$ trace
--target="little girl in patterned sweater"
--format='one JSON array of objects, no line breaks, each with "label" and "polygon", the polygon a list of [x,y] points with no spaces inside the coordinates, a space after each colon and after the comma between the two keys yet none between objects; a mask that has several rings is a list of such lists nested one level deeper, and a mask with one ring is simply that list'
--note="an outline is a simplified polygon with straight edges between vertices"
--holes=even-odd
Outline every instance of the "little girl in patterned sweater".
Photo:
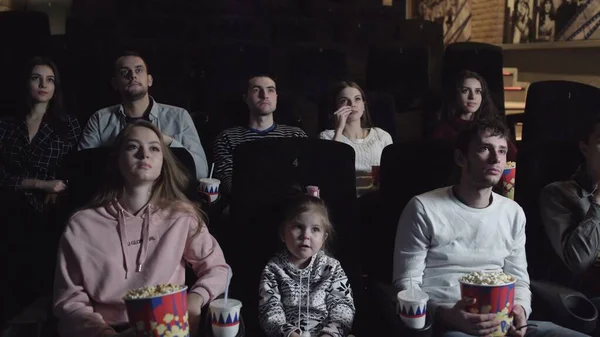
[{"label": "little girl in patterned sweater", "polygon": [[322,248],[333,233],[333,228],[328,216],[327,208],[322,200],[313,196],[303,195],[293,199],[284,210],[284,219],[280,227],[280,237],[286,248],[270,260],[263,271],[260,284],[259,316],[261,325],[268,337],[343,337],[348,336],[353,322],[355,311],[350,284],[339,262],[325,253]]}]

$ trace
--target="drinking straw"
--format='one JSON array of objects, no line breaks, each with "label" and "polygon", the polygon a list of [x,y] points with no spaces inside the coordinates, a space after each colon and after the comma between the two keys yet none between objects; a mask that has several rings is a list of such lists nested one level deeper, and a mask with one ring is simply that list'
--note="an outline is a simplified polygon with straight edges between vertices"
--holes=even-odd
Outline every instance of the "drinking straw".
[{"label": "drinking straw", "polygon": [[224,300],[225,304],[227,304],[228,298],[228,292],[230,284],[231,276],[231,269],[229,266],[227,269],[227,274],[226,287],[224,296]]},{"label": "drinking straw", "polygon": [[211,168],[209,178],[212,178],[213,173],[214,169],[214,165],[215,165],[213,162]]},{"label": "drinking straw", "polygon": [[410,282],[410,286],[409,291],[411,298],[414,298],[414,291],[413,284],[412,275],[409,275]]}]

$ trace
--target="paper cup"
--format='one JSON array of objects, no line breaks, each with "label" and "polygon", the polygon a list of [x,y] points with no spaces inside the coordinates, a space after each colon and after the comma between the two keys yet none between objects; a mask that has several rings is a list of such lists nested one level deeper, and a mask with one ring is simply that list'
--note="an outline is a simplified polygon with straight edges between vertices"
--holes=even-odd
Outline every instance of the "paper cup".
[{"label": "paper cup", "polygon": [[508,168],[507,166],[503,172],[502,179],[501,177],[502,185],[502,189],[504,196],[512,200],[514,200],[515,181],[516,173],[516,164],[515,166]]},{"label": "paper cup", "polygon": [[189,336],[189,327],[187,305],[187,287],[184,286],[181,290],[171,293],[152,297],[136,299],[126,299],[125,302],[130,325],[135,329],[137,337],[148,337]]},{"label": "paper cup", "polygon": [[403,290],[397,294],[397,298],[399,307],[399,314],[401,319],[407,327],[414,329],[421,329],[425,327],[426,319],[427,304],[429,297],[425,292],[418,290],[414,290],[413,296],[410,295],[410,290]]},{"label": "paper cup", "polygon": [[496,337],[505,336],[512,324],[513,318],[511,315],[514,305],[515,287],[515,281],[508,284],[494,286],[492,285],[478,285],[460,282],[462,298],[475,298],[477,303],[466,308],[467,312],[479,314],[496,313],[496,320],[501,323],[497,331],[490,335]]},{"label": "paper cup", "polygon": [[224,299],[218,299],[211,302],[209,306],[212,330],[214,337],[234,337],[238,334],[240,321],[240,311],[243,304],[238,300],[232,299],[228,299],[226,303]]},{"label": "paper cup", "polygon": [[199,191],[209,195],[210,196],[210,200],[211,202],[215,202],[218,198],[219,194],[220,180],[212,178],[201,178],[199,181]]}]

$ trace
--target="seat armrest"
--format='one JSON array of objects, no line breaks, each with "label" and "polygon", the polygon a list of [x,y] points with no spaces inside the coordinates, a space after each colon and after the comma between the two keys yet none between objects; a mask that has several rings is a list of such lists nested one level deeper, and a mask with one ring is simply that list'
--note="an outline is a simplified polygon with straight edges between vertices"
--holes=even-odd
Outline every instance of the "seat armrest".
[{"label": "seat armrest", "polygon": [[598,317],[598,311],[592,302],[582,293],[566,287],[551,282],[531,280],[531,289],[534,300],[534,315],[536,310],[545,308],[544,312],[549,316],[548,319],[559,325],[587,334],[591,334],[596,328]]}]

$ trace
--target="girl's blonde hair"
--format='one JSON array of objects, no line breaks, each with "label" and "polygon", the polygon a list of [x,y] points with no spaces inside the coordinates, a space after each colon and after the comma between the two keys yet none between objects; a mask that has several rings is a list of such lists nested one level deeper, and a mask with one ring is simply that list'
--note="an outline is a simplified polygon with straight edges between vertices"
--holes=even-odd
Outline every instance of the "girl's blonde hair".
[{"label": "girl's blonde hair", "polygon": [[119,155],[124,148],[129,137],[134,129],[141,127],[152,130],[158,137],[163,158],[162,168],[159,176],[153,183],[150,202],[155,206],[162,210],[182,211],[190,214],[194,216],[198,219],[199,231],[207,220],[206,216],[199,206],[190,201],[183,191],[189,186],[190,179],[183,165],[178,161],[170,150],[163,141],[162,133],[151,123],[147,121],[137,121],[126,126],[118,135],[112,147],[108,160],[103,183],[101,186],[100,192],[96,195],[88,206],[91,208],[103,207],[116,200],[120,199],[123,194],[125,183],[125,179],[119,168]]},{"label": "girl's blonde hair", "polygon": [[327,252],[329,252],[329,243],[335,234],[333,226],[329,218],[329,212],[323,200],[313,196],[303,194],[292,198],[289,200],[283,209],[283,217],[279,228],[280,234],[282,234],[286,225],[295,220],[302,214],[306,212],[317,212],[322,218],[323,229],[327,236],[323,249]]}]

